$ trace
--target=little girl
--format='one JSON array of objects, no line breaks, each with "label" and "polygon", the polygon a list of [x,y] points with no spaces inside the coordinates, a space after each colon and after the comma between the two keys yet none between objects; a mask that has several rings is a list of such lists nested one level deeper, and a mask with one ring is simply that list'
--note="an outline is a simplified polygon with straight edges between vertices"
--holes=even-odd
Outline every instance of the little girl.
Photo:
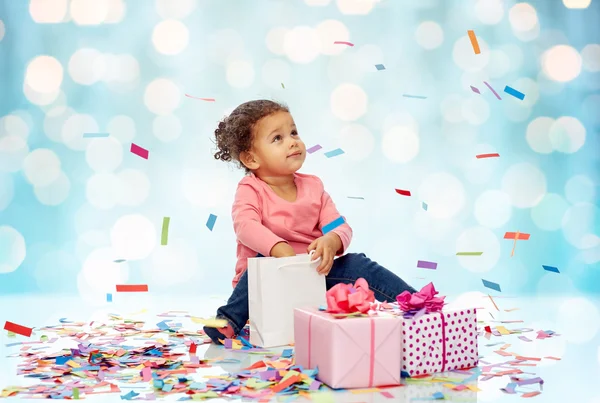
[{"label": "little girl", "polygon": [[301,168],[306,157],[306,148],[298,133],[296,125],[287,107],[269,100],[255,100],[240,105],[218,125],[215,134],[218,150],[214,155],[215,159],[226,161],[236,161],[248,174],[239,182],[232,210],[233,224],[237,239],[237,257],[236,274],[233,280],[234,291],[226,304],[218,309],[216,318],[225,319],[229,324],[223,328],[203,328],[207,335],[216,343],[225,338],[235,337],[243,328],[249,319],[247,267],[247,258],[260,256],[285,257],[316,251],[312,259],[322,259],[317,269],[319,273],[326,276],[327,290],[339,283],[353,283],[361,277],[366,279],[377,300],[382,301],[394,301],[396,296],[406,290],[416,292],[399,277],[362,254],[346,253],[352,237],[352,228],[345,222],[323,235],[323,228],[341,217],[335,205],[318,176],[296,173]]}]

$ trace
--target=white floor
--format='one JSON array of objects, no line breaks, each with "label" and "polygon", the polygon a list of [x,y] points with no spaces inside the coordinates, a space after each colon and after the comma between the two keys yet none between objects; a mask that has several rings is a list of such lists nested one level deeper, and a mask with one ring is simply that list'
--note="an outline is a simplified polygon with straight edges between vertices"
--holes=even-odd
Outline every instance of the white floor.
[{"label": "white floor", "polygon": [[[461,304],[467,303],[487,309],[479,311],[479,320],[487,321],[498,320],[523,320],[523,323],[504,324],[508,329],[531,328],[535,331],[526,334],[533,342],[522,341],[514,334],[503,336],[491,336],[490,340],[481,337],[479,351],[485,361],[492,363],[505,362],[505,358],[494,353],[501,345],[486,347],[486,344],[503,343],[512,344],[508,350],[529,357],[561,357],[560,361],[544,359],[534,367],[521,367],[522,370],[544,379],[542,394],[531,399],[536,402],[571,402],[600,403],[600,389],[597,385],[600,380],[600,318],[598,312],[600,300],[587,297],[533,299],[504,297],[494,299],[500,310],[496,310],[489,299],[477,293],[461,296]],[[223,296],[189,298],[148,294],[132,294],[124,296],[115,295],[115,301],[101,306],[90,306],[78,298],[66,296],[36,296],[0,297],[0,322],[7,320],[31,327],[37,327],[58,324],[60,318],[78,321],[98,320],[108,313],[116,313],[127,316],[133,314],[135,318],[145,320],[147,329],[165,319],[155,315],[172,310],[188,311],[192,315],[200,317],[210,317],[224,300]],[[387,389],[396,399],[392,400],[378,392],[372,393],[354,394],[349,391],[334,392],[335,401],[356,402],[419,401],[429,399],[435,391],[443,392],[446,402],[497,402],[522,401],[519,394],[509,395],[499,390],[510,382],[508,376],[479,382],[477,386],[482,390],[476,393],[471,391],[453,392],[439,384],[428,382]],[[0,334],[0,390],[8,386],[23,386],[36,384],[35,380],[16,375],[16,367],[22,358],[5,358],[19,351],[19,347],[6,347],[11,342],[39,340],[41,333],[37,332],[29,339],[19,336],[9,338],[3,330]],[[204,345],[199,348],[198,355],[210,358],[221,356],[240,359],[241,363],[215,366],[203,374],[219,375],[225,372],[233,372],[250,365],[263,357],[229,352],[215,345]],[[118,394],[87,396],[86,399],[101,401],[122,401]],[[541,340],[535,339],[537,330],[553,330],[561,336]],[[186,328],[195,329],[201,325],[192,324],[187,318],[180,318]],[[525,386],[521,390],[538,390],[538,386]],[[149,389],[135,389],[136,392],[151,393]],[[511,312],[503,311],[510,308],[521,308]],[[493,326],[501,324],[488,322]]]}]

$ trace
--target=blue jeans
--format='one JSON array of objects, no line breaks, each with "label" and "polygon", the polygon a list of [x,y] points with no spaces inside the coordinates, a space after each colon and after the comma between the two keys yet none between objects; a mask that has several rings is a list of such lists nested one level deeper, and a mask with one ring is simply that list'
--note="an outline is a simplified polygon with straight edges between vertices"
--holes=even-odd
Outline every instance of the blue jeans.
[{"label": "blue jeans", "polygon": [[[358,254],[350,253],[335,259],[331,271],[326,277],[326,288],[329,289],[339,283],[352,284],[361,277],[367,281],[370,289],[374,292],[376,301],[395,301],[396,296],[406,290],[412,293],[416,290],[395,274],[371,260],[363,253]],[[226,319],[232,327],[235,334],[239,334],[246,324],[249,317],[248,290],[248,281],[247,272],[244,272],[235,288],[226,305],[220,307],[217,312],[217,318]],[[216,328],[203,328],[213,341],[218,343],[217,339],[225,338]]]}]

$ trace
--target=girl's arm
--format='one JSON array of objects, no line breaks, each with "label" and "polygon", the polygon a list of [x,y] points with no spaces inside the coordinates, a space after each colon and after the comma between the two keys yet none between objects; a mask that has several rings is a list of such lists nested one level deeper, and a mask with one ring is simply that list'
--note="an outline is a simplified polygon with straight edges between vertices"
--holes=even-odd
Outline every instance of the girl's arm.
[{"label": "girl's arm", "polygon": [[[319,220],[319,226],[322,230],[324,226],[329,224],[337,219],[341,216],[329,194],[325,191],[323,191],[321,202],[321,208]],[[336,253],[337,256],[343,255],[349,246],[352,239],[353,232],[352,229],[346,221],[345,217],[341,217],[344,219],[344,223],[333,229],[327,234],[334,234],[338,236],[341,242],[342,246]]]}]

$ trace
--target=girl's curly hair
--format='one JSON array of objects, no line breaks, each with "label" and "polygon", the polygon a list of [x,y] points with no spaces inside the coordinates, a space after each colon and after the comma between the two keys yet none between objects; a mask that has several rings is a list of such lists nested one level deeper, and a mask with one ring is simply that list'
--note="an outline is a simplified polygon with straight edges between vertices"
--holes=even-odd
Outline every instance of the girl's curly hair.
[{"label": "girl's curly hair", "polygon": [[254,100],[239,105],[231,114],[220,121],[215,132],[215,143],[218,149],[214,155],[214,159],[225,161],[236,161],[240,168],[245,168],[246,173],[251,171],[240,162],[240,154],[251,149],[252,141],[252,129],[259,120],[274,113],[281,111],[289,112],[289,108],[283,104],[268,100]]}]

